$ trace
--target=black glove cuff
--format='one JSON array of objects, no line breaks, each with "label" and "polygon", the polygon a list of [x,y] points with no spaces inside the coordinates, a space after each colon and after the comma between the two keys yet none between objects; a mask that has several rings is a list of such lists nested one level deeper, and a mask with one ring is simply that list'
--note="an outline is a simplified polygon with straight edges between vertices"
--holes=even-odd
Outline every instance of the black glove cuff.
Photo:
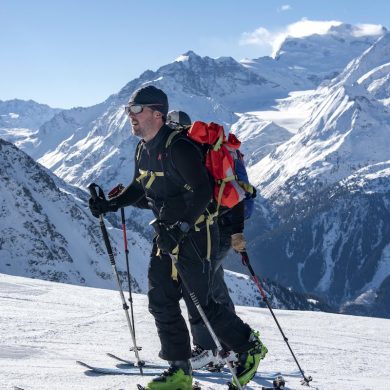
[{"label": "black glove cuff", "polygon": [[110,200],[109,199],[108,204],[109,211],[114,212],[119,211],[117,210],[121,207],[117,204],[119,203],[115,200]]}]

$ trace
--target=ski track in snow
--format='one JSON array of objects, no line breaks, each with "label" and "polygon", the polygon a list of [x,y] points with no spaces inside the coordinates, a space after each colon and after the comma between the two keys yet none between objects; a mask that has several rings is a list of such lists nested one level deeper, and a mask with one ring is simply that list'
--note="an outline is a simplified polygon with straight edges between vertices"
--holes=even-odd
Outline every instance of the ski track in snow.
[{"label": "ski track in snow", "polygon": [[[84,368],[76,364],[76,360],[81,360],[95,366],[114,367],[118,362],[106,356],[106,351],[134,361],[133,353],[128,351],[131,341],[119,296],[115,291],[62,284],[0,274],[0,389],[13,389],[16,385],[26,390],[39,389],[136,389],[136,383],[146,384],[150,377],[108,376],[87,375]],[[306,375],[313,375],[313,385],[320,390],[349,389],[389,389],[388,381],[390,354],[390,320],[312,312],[274,310],[276,315]],[[295,363],[268,310],[260,308],[237,307],[239,315],[253,327],[261,331],[262,337],[270,352],[260,366],[259,372],[265,374],[280,370],[285,376],[288,390],[302,388]],[[142,347],[141,358],[154,363],[164,363],[157,358],[159,343],[153,319],[147,310],[147,296],[134,294],[137,339]],[[226,389],[226,381],[230,377],[225,375],[198,379],[204,389]],[[263,386],[271,386],[271,381],[257,377],[246,388],[259,390]],[[182,306],[185,316],[187,310]]]}]

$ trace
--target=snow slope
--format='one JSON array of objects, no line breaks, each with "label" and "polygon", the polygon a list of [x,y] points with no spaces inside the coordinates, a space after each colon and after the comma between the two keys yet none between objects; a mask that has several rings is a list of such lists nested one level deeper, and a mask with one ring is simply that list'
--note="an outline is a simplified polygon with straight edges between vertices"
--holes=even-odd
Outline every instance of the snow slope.
[{"label": "snow slope", "polygon": [[[146,384],[149,377],[102,376],[86,375],[83,368],[76,364],[75,360],[82,360],[96,365],[114,367],[115,361],[104,355],[107,351],[129,358],[134,358],[128,350],[131,343],[118,292],[107,290],[72,286],[0,274],[0,387],[5,390],[12,389],[16,386],[26,390],[53,389],[57,390],[136,389],[136,383]],[[390,320],[312,312],[275,310],[276,315],[289,339],[290,344],[306,374],[313,376],[313,386],[319,390],[371,390],[388,388],[388,372],[390,357]],[[264,309],[238,307],[238,314],[253,327],[261,331],[262,337],[270,352],[259,367],[259,373],[247,388],[260,390],[262,386],[270,386],[271,382],[260,377],[278,370],[285,374],[287,389],[302,389],[296,366],[268,310]],[[142,346],[141,357],[149,362],[162,363],[157,357],[159,342],[152,317],[147,311],[147,297],[140,295],[134,296],[137,338]],[[199,380],[203,389],[212,390],[225,389],[229,375],[214,374]],[[186,311],[183,305],[184,318]]]}]

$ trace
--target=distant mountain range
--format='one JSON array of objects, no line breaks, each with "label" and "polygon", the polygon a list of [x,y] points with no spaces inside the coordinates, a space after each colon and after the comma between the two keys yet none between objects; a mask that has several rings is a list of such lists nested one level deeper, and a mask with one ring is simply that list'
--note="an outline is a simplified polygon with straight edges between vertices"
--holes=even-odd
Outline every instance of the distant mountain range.
[{"label": "distant mountain range", "polygon": [[[322,300],[344,312],[390,317],[390,309],[383,304],[390,299],[390,134],[389,105],[390,34],[384,28],[376,35],[357,36],[355,26],[344,24],[331,28],[327,34],[285,39],[276,56],[238,62],[229,57],[215,59],[199,56],[190,51],[154,72],[148,70],[103,102],[91,107],[59,111],[46,108],[47,118],[34,114],[15,125],[17,117],[23,109],[5,108],[9,102],[0,102],[0,135],[14,143],[70,185],[84,188],[92,181],[100,183],[107,191],[119,182],[126,183],[132,180],[134,150],[137,140],[130,136],[130,127],[122,109],[132,92],[142,85],[153,84],[168,92],[171,109],[184,109],[193,119],[220,122],[239,136],[249,169],[251,181],[258,187],[257,211],[247,225],[248,247],[256,269],[261,275],[296,291],[320,296]],[[128,217],[137,232],[146,237],[150,232],[142,228],[150,216],[137,210],[129,210]],[[235,270],[234,259],[231,255],[229,263]]]}]

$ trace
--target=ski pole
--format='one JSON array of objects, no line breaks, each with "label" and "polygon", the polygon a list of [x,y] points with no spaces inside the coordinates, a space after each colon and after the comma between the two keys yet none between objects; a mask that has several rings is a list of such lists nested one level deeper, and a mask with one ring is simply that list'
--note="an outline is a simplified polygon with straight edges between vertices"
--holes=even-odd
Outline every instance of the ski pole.
[{"label": "ski pole", "polygon": [[[136,337],[135,328],[134,314],[133,305],[132,291],[131,284],[131,278],[129,262],[129,253],[127,239],[125,220],[125,217],[124,208],[121,208],[121,217],[122,225],[125,250],[126,264],[128,278],[129,300],[130,304],[131,318],[133,326],[134,338]],[[142,348],[137,346],[138,350]]]},{"label": "ski pole", "polygon": [[[136,343],[134,331],[133,327],[131,323],[128,311],[129,307],[126,302],[120,280],[115,260],[110,241],[106,227],[103,218],[102,213],[99,217],[100,221],[100,226],[105,244],[107,252],[117,283],[123,307],[131,335],[135,354],[137,361],[137,366],[139,367],[141,375],[143,375],[143,371],[142,366],[145,365],[145,362],[141,360],[139,354],[139,350]],[[97,199],[98,197],[96,190],[97,187],[99,190],[99,197],[104,199],[104,194],[101,188],[97,184],[93,183],[88,186],[92,199]]]},{"label": "ski pole", "polygon": [[[126,229],[125,216],[124,208],[122,206],[121,211],[121,221],[123,233],[124,244],[125,252],[126,264],[128,279],[129,298],[130,306],[131,318],[134,334],[134,338],[136,339],[135,323],[134,319],[133,300],[132,295],[131,280],[131,276],[129,262],[129,253],[128,246]],[[108,197],[110,199],[118,195],[122,192],[124,188],[123,184],[119,184],[109,192]],[[138,350],[141,350],[143,348],[138,346]],[[133,346],[130,350],[134,350]]]},{"label": "ski pole", "polygon": [[[227,358],[225,352],[208,319],[194,291],[193,292],[186,280],[183,276],[178,265],[176,257],[170,253],[168,254],[172,261],[176,266],[178,274],[184,286],[191,298],[191,299],[199,313],[213,340],[217,348],[219,356],[223,359],[227,365],[229,369],[236,386],[241,390],[243,389],[230,362]],[[156,219],[150,223],[154,228],[157,234],[159,234],[160,228],[158,221]],[[195,246],[190,236],[189,238],[191,243],[195,250]],[[196,251],[198,256],[199,256],[198,252]]]},{"label": "ski pole", "polygon": [[287,345],[296,363],[303,378],[302,381],[302,385],[306,385],[309,386],[309,382],[312,381],[312,376],[306,377],[288,341],[288,339],[285,335],[277,319],[271,306],[264,290],[260,282],[253,269],[249,260],[249,257],[246,251],[242,252],[241,253],[243,266],[244,265],[247,267],[252,277],[252,279],[258,288],[263,299],[270,311],[283,337],[283,338]]}]

